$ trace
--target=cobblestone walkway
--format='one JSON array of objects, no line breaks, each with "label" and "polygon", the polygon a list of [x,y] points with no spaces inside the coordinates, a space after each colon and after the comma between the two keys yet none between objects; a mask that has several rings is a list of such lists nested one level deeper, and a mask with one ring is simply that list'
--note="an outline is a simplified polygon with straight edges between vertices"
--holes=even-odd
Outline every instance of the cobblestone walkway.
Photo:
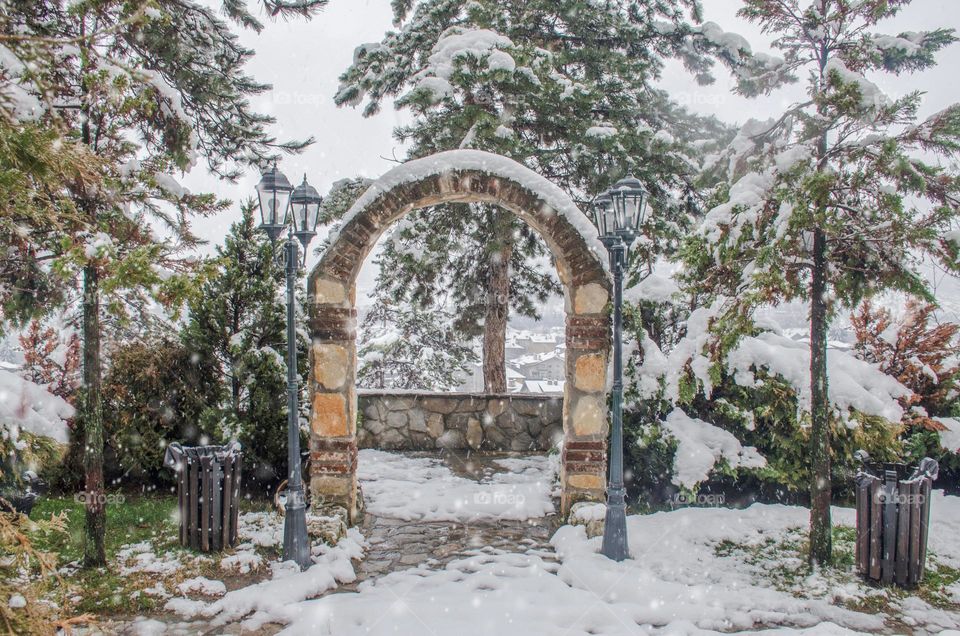
[{"label": "cobblestone walkway", "polygon": [[[488,546],[505,551],[522,552],[533,550],[552,553],[549,540],[558,524],[558,516],[554,515],[523,521],[483,519],[467,523],[408,521],[366,514],[360,529],[370,545],[364,559],[357,568],[357,582],[336,591],[354,591],[361,582],[395,571],[424,564],[430,568],[442,568],[445,564],[474,550]],[[446,451],[442,454],[423,452],[409,454],[418,457],[440,457],[453,472],[462,477],[479,481],[494,472],[505,472],[504,468],[496,464],[493,460],[520,455],[515,453],[470,453]]]}]

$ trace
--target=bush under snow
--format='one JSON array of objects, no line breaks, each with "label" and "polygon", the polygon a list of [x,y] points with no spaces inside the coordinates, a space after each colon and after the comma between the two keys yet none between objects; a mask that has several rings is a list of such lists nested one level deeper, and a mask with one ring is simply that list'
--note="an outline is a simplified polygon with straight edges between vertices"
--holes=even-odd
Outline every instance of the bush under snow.
[{"label": "bush under snow", "polygon": [[74,416],[74,408],[63,399],[47,391],[44,387],[8,371],[0,370],[0,435],[16,443],[21,431],[50,438],[62,444],[68,442],[68,428],[65,421]]}]

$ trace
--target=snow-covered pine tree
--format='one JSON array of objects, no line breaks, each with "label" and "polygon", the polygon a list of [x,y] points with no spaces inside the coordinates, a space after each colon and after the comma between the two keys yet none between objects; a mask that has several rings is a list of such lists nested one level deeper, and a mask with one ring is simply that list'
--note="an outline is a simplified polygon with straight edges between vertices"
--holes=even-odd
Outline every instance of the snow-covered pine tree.
[{"label": "snow-covered pine tree", "polygon": [[[456,148],[475,148],[509,156],[557,183],[581,203],[628,172],[638,176],[661,202],[637,248],[647,260],[657,251],[670,251],[688,223],[685,206],[677,204],[692,189],[701,150],[725,134],[717,121],[690,115],[654,85],[668,58],[678,58],[705,83],[717,58],[756,86],[776,79],[780,61],[751,55],[747,41],[701,20],[699,2],[539,0],[519,3],[507,0],[404,0],[393,3],[398,31],[387,33],[381,42],[358,46],[352,66],[342,75],[337,104],[364,105],[364,115],[374,115],[387,97],[398,96],[397,106],[413,112],[415,122],[396,131],[398,140],[410,143],[410,158]],[[509,311],[535,317],[537,303],[559,291],[557,279],[535,264],[546,259],[546,249],[539,237],[510,214],[488,206],[444,205],[422,211],[387,244],[380,263],[395,275],[376,291],[383,301],[398,302],[411,286],[421,307],[429,306],[447,289],[464,335],[484,334],[484,374],[488,391],[504,391],[503,342]],[[428,247],[411,258],[411,245]]]},{"label": "snow-covered pine tree", "polygon": [[866,75],[873,73],[902,73],[934,66],[936,52],[956,39],[950,29],[888,35],[875,32],[881,21],[898,13],[909,2],[882,0],[747,0],[739,15],[759,24],[785,58],[784,71],[806,78],[809,100],[793,105],[769,122],[748,121],[716,165],[727,171],[730,184],[721,204],[712,208],[687,252],[692,266],[690,280],[729,298],[719,323],[727,338],[753,307],[795,298],[810,301],[811,407],[810,454],[811,535],[810,562],[825,563],[831,558],[830,408],[826,370],[827,332],[831,317],[842,307],[851,307],[878,290],[894,288],[933,301],[919,266],[922,255],[938,260],[947,271],[958,272],[957,245],[946,238],[958,215],[960,180],[950,165],[960,149],[960,106],[952,106],[920,122],[916,121],[922,95],[918,90],[897,98],[887,97]]},{"label": "snow-covered pine tree", "polygon": [[51,265],[63,236],[85,231],[86,227],[63,183],[96,182],[98,162],[87,150],[77,144],[65,143],[56,131],[33,122],[16,122],[6,117],[0,103],[0,198],[4,203],[0,212],[0,243],[7,247],[0,261],[0,333],[5,333],[9,326],[21,327],[29,320],[42,317],[50,308],[63,305],[66,288],[63,279]]},{"label": "snow-covered pine tree", "polygon": [[477,356],[469,345],[453,327],[451,314],[439,306],[420,311],[415,303],[412,310],[377,299],[364,317],[362,326],[364,335],[358,354],[360,361],[358,372],[358,384],[368,388],[447,390],[456,388],[465,377],[464,370],[469,363],[477,361]]},{"label": "snow-covered pine tree", "polygon": [[[253,29],[263,28],[240,0],[225,0],[221,5],[231,22],[224,21],[214,9],[193,0],[134,2],[126,0],[4,0],[0,14],[0,44],[4,61],[0,84],[0,107],[9,121],[38,121],[57,135],[52,143],[74,144],[100,161],[94,178],[66,181],[70,198],[79,218],[79,231],[61,236],[54,253],[56,270],[63,275],[75,274],[83,280],[83,392],[78,415],[85,430],[87,525],[84,563],[89,566],[104,566],[103,420],[100,390],[101,294],[108,294],[107,309],[122,312],[124,295],[151,296],[169,304],[190,290],[194,259],[183,255],[199,241],[190,233],[190,217],[220,211],[225,205],[210,195],[194,195],[181,188],[171,173],[189,168],[201,155],[213,173],[234,178],[242,165],[263,164],[280,150],[297,151],[305,142],[279,144],[265,129],[273,120],[252,110],[248,98],[267,89],[242,70],[253,52],[240,45],[230,23]],[[270,13],[310,13],[324,4],[323,0],[263,0]]]},{"label": "snow-covered pine tree", "polygon": [[[255,218],[256,204],[251,201],[242,206],[242,219],[232,224],[223,246],[218,246],[214,262],[217,269],[203,284],[199,292],[189,305],[189,319],[181,334],[182,341],[196,360],[197,392],[204,402],[187,409],[200,413],[200,429],[220,434],[224,439],[239,439],[251,460],[257,482],[266,486],[274,484],[286,474],[286,339],[283,267],[277,259],[277,249],[258,228]],[[301,334],[298,340],[298,372],[303,376],[307,371],[307,338]]]}]

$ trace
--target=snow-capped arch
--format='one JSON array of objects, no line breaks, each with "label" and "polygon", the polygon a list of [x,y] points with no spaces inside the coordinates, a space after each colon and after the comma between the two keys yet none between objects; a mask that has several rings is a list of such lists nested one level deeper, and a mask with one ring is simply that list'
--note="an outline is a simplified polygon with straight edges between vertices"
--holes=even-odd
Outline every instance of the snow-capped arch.
[{"label": "snow-capped arch", "polygon": [[542,236],[552,253],[564,291],[567,317],[564,403],[563,508],[580,499],[602,499],[605,479],[607,422],[606,413],[607,363],[609,350],[608,313],[610,285],[605,266],[605,249],[596,239],[596,230],[579,208],[558,186],[509,158],[476,150],[453,150],[401,164],[373,183],[348,211],[310,275],[308,285],[312,340],[310,371],[311,431],[311,493],[320,500],[345,504],[352,518],[357,509],[356,480],[356,279],[364,261],[384,231],[414,210],[450,202],[495,204],[521,218]]}]

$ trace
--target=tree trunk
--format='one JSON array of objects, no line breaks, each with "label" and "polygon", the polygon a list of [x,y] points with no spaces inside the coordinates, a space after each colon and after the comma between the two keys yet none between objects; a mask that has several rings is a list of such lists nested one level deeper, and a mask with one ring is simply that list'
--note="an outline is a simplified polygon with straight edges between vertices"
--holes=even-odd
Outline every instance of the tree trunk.
[{"label": "tree trunk", "polygon": [[[824,199],[817,201],[817,214],[814,221],[811,285],[810,340],[811,429],[810,434],[810,535],[809,562],[811,566],[828,563],[832,560],[830,445],[830,410],[828,394],[827,357],[827,337],[828,323],[826,294],[827,288],[826,237],[822,229],[829,202]],[[819,137],[817,147],[818,172],[828,169],[828,134],[824,130]],[[820,43],[819,57],[820,70],[819,87],[825,86],[829,49],[824,41]],[[821,0],[821,10],[827,12],[827,0]]]},{"label": "tree trunk", "polygon": [[[101,567],[106,565],[105,546],[106,512],[103,465],[104,438],[101,390],[101,376],[99,296],[99,273],[96,262],[87,262],[83,272],[82,330],[83,334],[83,377],[84,389],[79,416],[83,423],[85,437],[84,458],[85,488],[85,531],[83,565],[87,567]],[[90,126],[91,116],[86,77],[88,58],[87,50],[81,49],[82,97],[81,141],[96,153]],[[83,192],[80,207],[88,213],[91,224],[96,221],[97,203],[90,198],[89,193]],[[81,19],[81,37],[86,33],[84,15]]]},{"label": "tree trunk", "polygon": [[106,565],[105,548],[104,542],[106,519],[103,466],[104,433],[101,395],[100,336],[99,303],[98,291],[99,277],[96,265],[91,263],[84,268],[83,325],[83,372],[84,388],[81,417],[84,425],[85,439],[84,461],[86,526],[83,563],[85,567],[100,567]]},{"label": "tree trunk", "polygon": [[830,432],[827,367],[827,332],[828,324],[825,294],[826,288],[826,238],[820,229],[814,231],[813,250],[813,268],[811,286],[811,340],[810,344],[811,360],[810,372],[811,390],[811,417],[812,423],[810,437],[811,478],[810,491],[811,506],[810,521],[810,545],[809,562],[813,565],[830,563],[832,555],[831,518]]},{"label": "tree trunk", "polygon": [[495,210],[491,215],[498,230],[490,256],[490,266],[487,291],[483,341],[483,368],[485,393],[507,393],[505,359],[505,342],[509,313],[510,289],[510,266],[513,248],[512,221],[503,211]]}]

